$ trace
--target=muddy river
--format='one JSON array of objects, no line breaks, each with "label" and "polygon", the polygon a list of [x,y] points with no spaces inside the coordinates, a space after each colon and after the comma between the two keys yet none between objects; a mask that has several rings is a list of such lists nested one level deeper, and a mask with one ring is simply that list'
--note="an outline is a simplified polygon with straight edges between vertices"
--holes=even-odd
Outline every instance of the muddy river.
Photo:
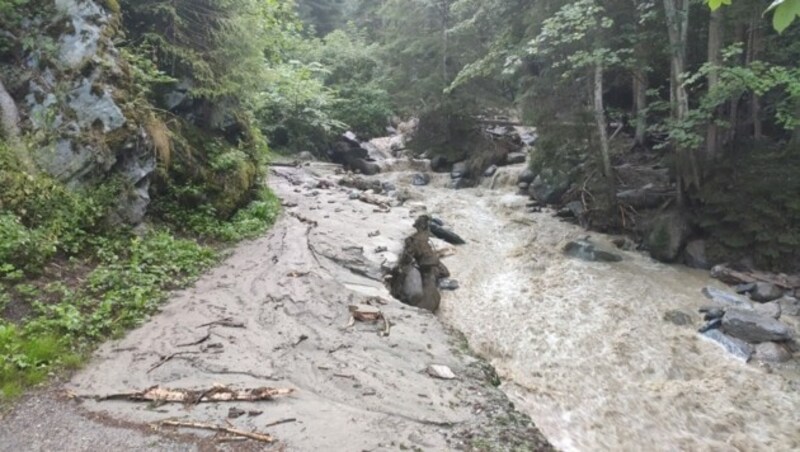
[{"label": "muddy river", "polygon": [[[526,213],[526,198],[513,194],[514,168],[505,168],[492,190],[488,186],[456,191],[444,188],[448,178],[439,175],[428,187],[412,188],[431,213],[441,217],[469,242],[444,260],[461,285],[461,289],[444,294],[440,317],[463,332],[474,349],[492,362],[504,381],[504,390],[533,420],[555,446],[566,451],[775,450],[800,450],[800,374],[796,366],[747,364],[726,355],[720,347],[695,333],[702,320],[696,310],[708,301],[700,294],[703,286],[716,284],[706,272],[661,264],[638,252],[620,252],[625,260],[619,263],[591,263],[565,257],[559,252],[567,241],[591,235],[594,242],[608,243],[608,238],[552,218],[552,213]],[[693,324],[680,327],[663,319],[665,312],[678,309],[692,316]],[[392,177],[401,185],[410,175],[397,172]]]}]

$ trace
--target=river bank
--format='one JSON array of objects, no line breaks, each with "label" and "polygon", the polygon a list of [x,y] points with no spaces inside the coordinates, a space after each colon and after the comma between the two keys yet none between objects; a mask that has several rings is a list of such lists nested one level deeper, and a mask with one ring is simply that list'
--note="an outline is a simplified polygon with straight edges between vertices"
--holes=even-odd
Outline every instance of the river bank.
[{"label": "river bank", "polygon": [[[202,450],[241,447],[221,444],[211,435],[194,436],[194,431],[159,427],[157,437],[151,427],[166,419],[236,426],[243,430],[268,432],[289,450],[397,450],[402,448],[428,450],[547,450],[549,446],[527,417],[515,411],[504,395],[491,384],[497,380],[489,367],[471,355],[463,338],[449,331],[431,313],[406,306],[392,299],[384,285],[382,265],[399,254],[421,205],[381,209],[350,196],[349,190],[337,185],[336,165],[316,164],[299,169],[274,168],[269,185],[283,201],[285,212],[267,236],[237,246],[223,264],[200,279],[192,288],[176,293],[160,313],[122,339],[102,345],[90,363],[61,387],[23,399],[0,425],[1,450],[49,449],[60,443],[62,450],[90,450],[99,440],[112,449],[140,447],[143,443],[174,450]],[[294,394],[268,402],[206,403],[193,408],[178,403],[155,407],[129,400],[96,400],[109,395],[142,391],[155,385],[176,389],[202,390],[217,384],[238,388],[270,387],[292,389]],[[392,326],[388,336],[382,336],[382,322],[360,322],[346,329],[353,305],[372,304]],[[428,370],[431,365],[445,366],[455,374],[455,379],[434,378]],[[230,418],[232,408],[257,415]],[[268,428],[264,425],[283,418],[295,420]]]}]

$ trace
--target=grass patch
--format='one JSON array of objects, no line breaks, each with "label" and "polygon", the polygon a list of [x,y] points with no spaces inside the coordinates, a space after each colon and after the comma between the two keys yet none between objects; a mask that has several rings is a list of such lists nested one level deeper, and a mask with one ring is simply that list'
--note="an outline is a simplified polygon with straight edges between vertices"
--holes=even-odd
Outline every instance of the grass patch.
[{"label": "grass patch", "polygon": [[226,219],[219,219],[211,207],[195,209],[174,205],[161,217],[163,221],[157,228],[141,236],[134,235],[129,228],[109,225],[106,220],[119,192],[108,184],[91,192],[73,193],[48,177],[26,175],[6,161],[0,144],[0,223],[0,402],[11,400],[60,371],[80,367],[96,345],[106,339],[120,336],[129,329],[140,324],[168,298],[169,291],[187,285],[218,260],[219,245],[257,236],[273,224],[280,210],[279,200],[267,188],[256,192],[251,202]]}]

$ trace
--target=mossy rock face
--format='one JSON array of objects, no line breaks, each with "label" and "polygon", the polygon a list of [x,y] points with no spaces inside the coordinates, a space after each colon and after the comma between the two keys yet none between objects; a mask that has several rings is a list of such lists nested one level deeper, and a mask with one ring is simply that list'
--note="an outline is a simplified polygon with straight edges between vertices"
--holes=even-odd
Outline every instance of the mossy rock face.
[{"label": "mossy rock face", "polygon": [[253,189],[256,185],[258,173],[256,165],[252,162],[242,161],[237,166],[237,167],[222,174],[218,174],[214,175],[213,190],[217,194],[212,200],[212,204],[221,218],[226,218],[231,216],[237,210],[248,202],[252,198]]},{"label": "mossy rock face", "polygon": [[677,212],[668,212],[657,217],[651,222],[648,233],[645,238],[645,245],[654,259],[664,262],[672,263],[677,260],[686,243],[691,231],[689,223],[685,216]]}]

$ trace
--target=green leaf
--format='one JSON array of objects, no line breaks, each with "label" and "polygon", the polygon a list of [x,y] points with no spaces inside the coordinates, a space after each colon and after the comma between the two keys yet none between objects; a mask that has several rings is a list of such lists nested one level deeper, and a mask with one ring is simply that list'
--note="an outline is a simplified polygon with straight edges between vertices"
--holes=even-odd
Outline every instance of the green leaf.
[{"label": "green leaf", "polygon": [[[708,4],[710,9],[713,11],[715,11],[724,5],[730,5],[732,4],[732,0],[708,0]],[[782,0],[775,0],[778,1],[784,1]]]},{"label": "green leaf", "polygon": [[800,0],[776,0],[770,7],[771,10],[774,6],[773,23],[773,27],[781,34],[794,20],[796,16],[800,16]]}]

